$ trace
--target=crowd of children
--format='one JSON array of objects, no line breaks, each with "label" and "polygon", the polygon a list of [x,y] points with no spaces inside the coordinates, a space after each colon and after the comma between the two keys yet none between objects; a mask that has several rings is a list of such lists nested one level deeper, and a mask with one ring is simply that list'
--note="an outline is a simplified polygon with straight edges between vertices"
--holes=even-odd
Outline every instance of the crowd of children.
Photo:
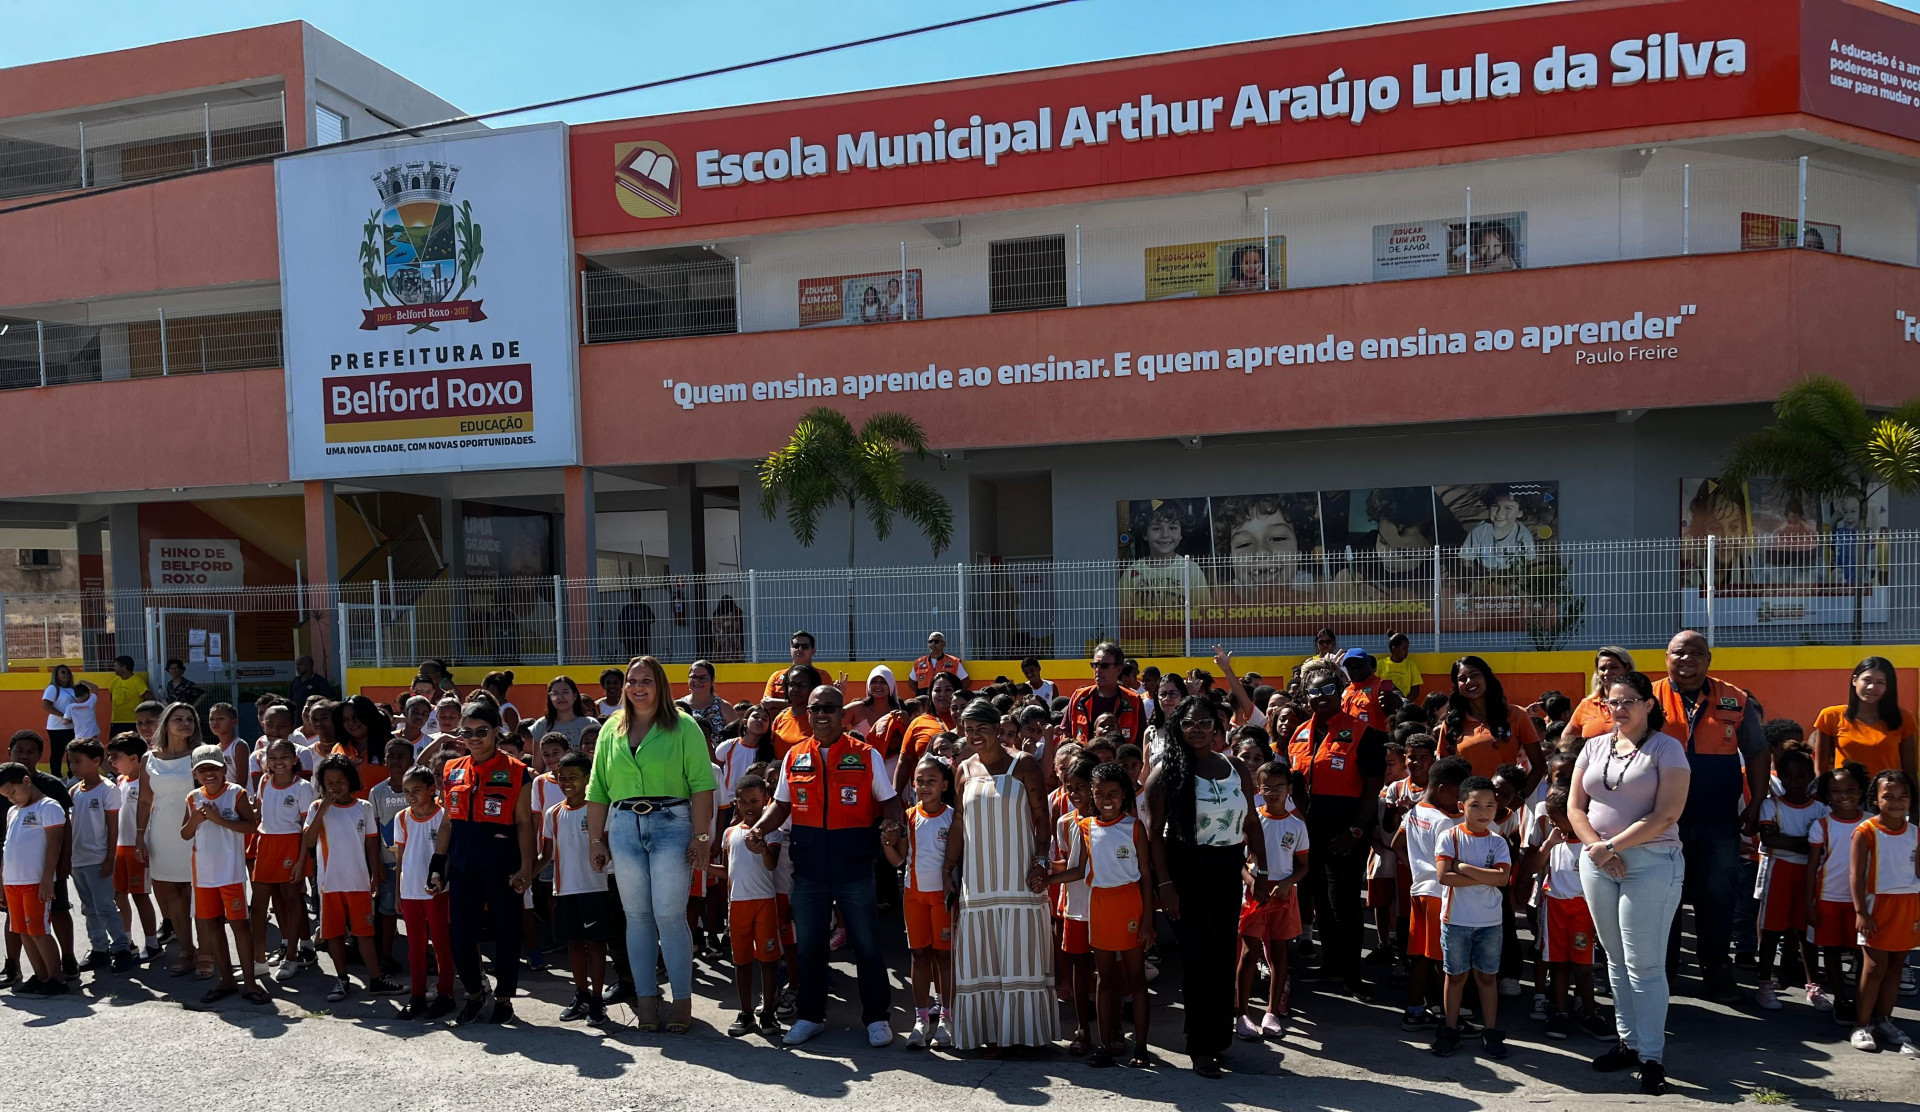
[{"label": "crowd of children", "polygon": [[[407,995],[402,1017],[427,1021],[454,1013],[459,906],[449,904],[447,793],[484,737],[524,765],[537,852],[514,876],[526,951],[495,955],[496,963],[538,962],[543,937],[564,950],[575,994],[560,1019],[604,1023],[609,1005],[633,998],[618,891],[592,855],[586,795],[600,715],[616,710],[621,674],[611,670],[597,708],[564,676],[553,683],[543,736],[521,723],[497,677],[459,699],[444,668],[426,669],[398,709],[364,698],[259,701],[257,739],[239,739],[237,709],[221,702],[208,709],[179,837],[192,842],[192,925],[157,920],[135,822],[157,727],[172,710],[150,700],[105,744],[81,728],[53,755],[37,731],[15,733],[0,781],[6,803],[4,865],[9,980],[19,995],[60,996],[80,971],[123,975],[191,932],[208,1005],[234,993],[257,1006],[328,956],[331,1002],[357,990]],[[1006,747],[1043,758],[1054,832],[1048,879],[1054,916],[1055,992],[1072,1014],[1070,1049],[1095,1065],[1149,1065],[1158,904],[1143,784],[1167,744],[1169,697],[1208,694],[1237,722],[1225,745],[1253,776],[1265,857],[1247,859],[1235,970],[1236,1034],[1246,1041],[1285,1037],[1299,967],[1314,954],[1304,880],[1314,854],[1293,771],[1271,739],[1307,721],[1298,692],[1201,672],[1164,677],[1126,670],[1148,696],[1139,730],[1100,714],[1078,736],[1065,704],[1003,679],[978,691],[902,700],[854,728],[892,745],[881,753],[912,795],[902,824],[883,833],[882,902],[896,901],[904,922],[914,1016],[907,1047],[950,1047],[956,873],[967,834],[954,807],[961,705],[989,699]],[[1531,949],[1532,1019],[1549,1039],[1616,1037],[1596,1000],[1598,945],[1580,874],[1583,847],[1568,816],[1579,736],[1567,730],[1571,704],[1552,692],[1535,705],[1546,767],[1534,776],[1512,764],[1483,777],[1460,755],[1437,759],[1433,701],[1402,700],[1371,676],[1371,659],[1357,686],[1391,737],[1364,887],[1378,942],[1371,961],[1406,983],[1405,1032],[1432,1032],[1432,1053],[1450,1056],[1474,1033],[1487,1057],[1508,1056],[1503,997],[1519,996]],[[1853,1047],[1916,1052],[1891,1019],[1908,953],[1920,944],[1920,892],[1910,778],[1843,763],[1819,776],[1797,725],[1769,722],[1775,777],[1753,823],[1756,1007],[1776,1011],[1787,975],[1804,978],[1806,1002],[1850,1026]],[[727,1034],[777,1036],[792,1011],[792,866],[783,837],[750,834],[771,804],[784,751],[778,702],[694,716],[709,734],[716,776],[714,855],[688,895],[688,920],[711,963],[731,965],[739,1007]],[[91,950],[76,961],[70,904],[78,902]],[[463,1021],[484,1011],[471,989]],[[65,721],[84,705],[76,684]]]}]

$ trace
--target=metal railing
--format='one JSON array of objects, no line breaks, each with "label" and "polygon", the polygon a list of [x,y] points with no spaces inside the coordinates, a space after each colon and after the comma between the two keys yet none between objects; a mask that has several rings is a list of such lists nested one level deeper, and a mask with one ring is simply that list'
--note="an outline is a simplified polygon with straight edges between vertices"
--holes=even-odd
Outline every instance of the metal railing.
[{"label": "metal railing", "polygon": [[342,629],[332,665],[405,667],[435,656],[459,666],[602,665],[645,652],[673,661],[762,662],[784,660],[788,634],[803,627],[814,634],[822,661],[912,659],[933,629],[946,633],[951,651],[975,659],[1079,658],[1097,641],[1113,639],[1139,657],[1204,656],[1218,643],[1250,656],[1305,654],[1318,627],[1331,626],[1350,642],[1379,642],[1390,629],[1405,632],[1420,652],[1519,651],[1662,644],[1682,626],[1705,630],[1716,645],[1920,644],[1920,534],[1841,526],[1730,537],[1394,548],[1377,539],[1365,551],[1270,544],[1265,551],[1224,558],[1175,555],[1128,560],[760,571],[721,575],[619,579],[487,579],[3,597],[7,659],[37,661],[58,655],[98,667],[118,651],[179,641],[152,633],[163,612],[213,618],[234,644],[189,662],[192,676],[215,655],[229,671],[251,661],[287,661],[311,621]]},{"label": "metal railing", "polygon": [[1150,222],[1091,222],[1089,213],[1139,211],[1136,203],[1006,214],[939,223],[854,228],[768,243],[745,241],[750,253],[728,255],[724,244],[702,260],[622,267],[590,263],[580,273],[584,343],[907,321],[1039,309],[1235,294],[1796,246],[1908,265],[1920,265],[1920,186],[1796,159],[1782,162],[1720,159],[1654,170],[1550,176],[1511,162],[1473,172],[1437,171],[1465,184],[1437,189],[1422,175],[1374,175],[1333,194],[1326,183],[1302,182],[1183,199],[1193,215]]},{"label": "metal railing", "polygon": [[255,99],[211,101],[142,112],[112,108],[91,108],[59,117],[0,122],[0,200],[139,181],[175,173],[218,166],[285,150],[285,92],[274,90]]},{"label": "metal railing", "polygon": [[83,307],[72,314],[80,320],[59,320],[10,317],[0,311],[0,390],[89,382],[278,367],[282,364],[281,312],[277,308],[197,306],[179,310],[155,309],[138,316],[117,314],[110,305],[93,309]]}]

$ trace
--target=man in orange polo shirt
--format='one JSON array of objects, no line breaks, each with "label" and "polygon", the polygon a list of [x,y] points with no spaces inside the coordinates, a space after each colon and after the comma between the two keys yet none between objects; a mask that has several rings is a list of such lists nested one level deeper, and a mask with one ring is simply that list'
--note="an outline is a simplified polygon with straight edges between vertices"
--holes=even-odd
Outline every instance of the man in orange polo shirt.
[{"label": "man in orange polo shirt", "polygon": [[[797,630],[790,639],[791,666],[811,665],[815,652],[815,639],[809,631]],[[784,682],[788,669],[783,668],[773,672],[767,679],[762,701],[786,699]],[[793,705],[805,707],[804,702]]]},{"label": "man in orange polo shirt", "polygon": [[[1770,793],[1771,760],[1758,704],[1739,688],[1710,675],[1711,651],[1704,634],[1686,629],[1670,640],[1666,655],[1667,674],[1651,686],[1667,717],[1663,730],[1685,743],[1691,770],[1688,798],[1678,825],[1685,863],[1682,900],[1694,908],[1699,959],[1708,996],[1724,1002],[1738,998],[1730,954],[1734,908],[1741,897],[1740,832]],[[1676,970],[1680,930],[1672,931],[1667,971]]]}]

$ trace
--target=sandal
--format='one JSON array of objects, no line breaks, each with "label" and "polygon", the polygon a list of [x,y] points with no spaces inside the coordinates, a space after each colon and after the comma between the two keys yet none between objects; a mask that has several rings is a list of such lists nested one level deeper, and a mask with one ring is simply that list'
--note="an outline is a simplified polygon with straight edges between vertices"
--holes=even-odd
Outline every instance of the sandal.
[{"label": "sandal", "polygon": [[685,1034],[690,1030],[692,1022],[692,998],[676,999],[670,1006],[667,1021],[664,1026],[665,1032],[673,1035]]},{"label": "sandal", "polygon": [[251,1004],[259,1006],[264,1006],[271,1003],[271,996],[263,989],[257,987],[242,993],[242,999]]},{"label": "sandal", "polygon": [[660,1029],[659,1011],[660,1007],[660,996],[637,997],[631,1004],[636,1017],[636,1030],[645,1033],[657,1033]]},{"label": "sandal", "polygon": [[1090,1050],[1088,1034],[1083,1030],[1076,1032],[1073,1038],[1068,1045],[1067,1052],[1071,1057],[1082,1058],[1087,1056]]},{"label": "sandal", "polygon": [[199,1002],[203,1005],[211,1005],[231,995],[238,991],[235,986],[228,984],[217,984],[201,997]]},{"label": "sandal", "polygon": [[184,957],[179,961],[168,967],[168,975],[172,977],[179,977],[184,976],[195,971],[195,966],[191,957]]}]

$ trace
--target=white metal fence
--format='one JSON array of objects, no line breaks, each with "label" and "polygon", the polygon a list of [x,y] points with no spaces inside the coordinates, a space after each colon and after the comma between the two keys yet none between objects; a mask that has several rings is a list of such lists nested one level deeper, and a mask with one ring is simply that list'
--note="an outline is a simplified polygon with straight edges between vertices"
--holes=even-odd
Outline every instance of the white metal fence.
[{"label": "white metal fence", "polygon": [[1389,629],[1406,632],[1416,651],[1523,651],[1664,643],[1678,627],[1702,628],[1717,645],[1892,644],[1920,642],[1920,533],[1827,527],[1762,535],[1535,545],[1529,557],[1487,549],[1373,547],[1369,552],[1272,549],[1240,557],[761,571],[709,576],[591,579],[450,580],[182,592],[4,597],[6,659],[33,669],[52,656],[99,666],[122,650],[149,667],[159,609],[234,615],[227,645],[189,644],[190,671],[221,681],[223,669],[290,659],[299,627],[318,618],[346,632],[327,667],[410,666],[429,656],[458,665],[607,664],[646,651],[671,661],[783,661],[792,630],[812,632],[822,661],[908,659],[921,654],[928,631],[943,631],[953,652],[978,659],[1079,657],[1100,640],[1115,639],[1136,656],[1205,656],[1217,642],[1249,655],[1306,653],[1319,626],[1331,626],[1349,643],[1380,643]]}]

